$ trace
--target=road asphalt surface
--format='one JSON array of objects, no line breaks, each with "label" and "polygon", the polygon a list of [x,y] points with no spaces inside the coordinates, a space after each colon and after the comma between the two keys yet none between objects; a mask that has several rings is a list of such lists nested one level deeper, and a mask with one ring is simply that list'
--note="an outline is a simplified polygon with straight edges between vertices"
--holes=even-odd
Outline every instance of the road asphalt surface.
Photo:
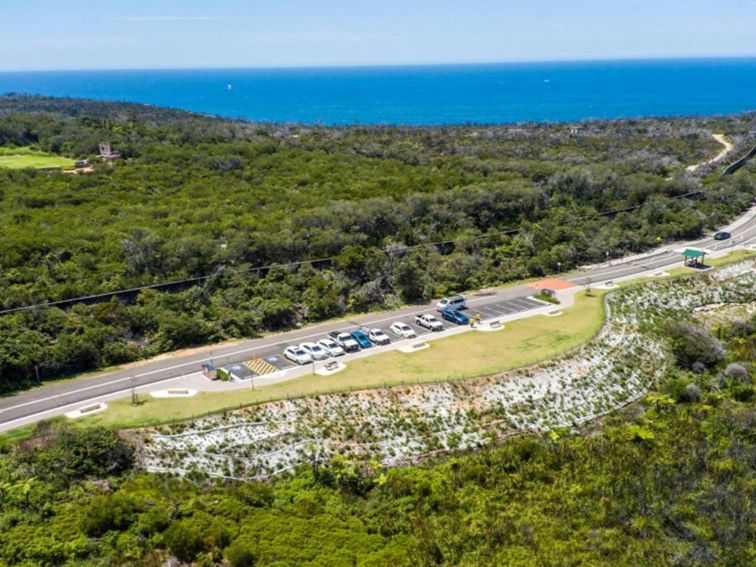
[{"label": "road asphalt surface", "polygon": [[[85,404],[91,400],[121,392],[126,393],[134,388],[156,383],[200,371],[203,364],[212,363],[219,366],[247,361],[252,357],[265,358],[279,368],[291,366],[283,357],[283,349],[289,345],[324,339],[331,330],[349,331],[362,327],[379,327],[387,331],[392,322],[401,321],[409,323],[421,335],[428,332],[414,325],[414,316],[423,313],[437,313],[431,303],[424,305],[412,305],[390,312],[356,315],[351,319],[325,323],[267,337],[248,340],[229,346],[208,347],[189,354],[149,361],[129,368],[53,384],[0,399],[0,430],[6,430],[36,420],[34,416],[48,417],[50,412],[60,408]],[[756,216],[750,211],[729,229],[733,238],[720,242],[709,238],[662,248],[642,256],[614,261],[573,272],[552,275],[578,285],[597,284],[646,272],[681,266],[682,260],[679,250],[685,247],[696,247],[715,252],[724,252],[728,249],[756,242]],[[527,298],[533,295],[534,287],[519,285],[488,292],[467,295],[470,313],[480,312],[484,319],[525,311],[542,305]],[[443,321],[446,328],[453,325]]]}]

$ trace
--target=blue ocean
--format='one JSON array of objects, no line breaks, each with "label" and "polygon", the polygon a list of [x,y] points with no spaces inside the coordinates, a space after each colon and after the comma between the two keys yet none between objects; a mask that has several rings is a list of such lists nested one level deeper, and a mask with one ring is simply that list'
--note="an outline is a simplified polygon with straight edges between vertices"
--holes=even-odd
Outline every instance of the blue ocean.
[{"label": "blue ocean", "polygon": [[619,118],[652,116],[709,115],[756,110],[756,58],[707,59],[579,62],[335,68],[89,71],[0,73],[0,93],[14,92],[135,102],[258,121],[334,124],[400,124],[421,125],[570,121],[595,118]]}]

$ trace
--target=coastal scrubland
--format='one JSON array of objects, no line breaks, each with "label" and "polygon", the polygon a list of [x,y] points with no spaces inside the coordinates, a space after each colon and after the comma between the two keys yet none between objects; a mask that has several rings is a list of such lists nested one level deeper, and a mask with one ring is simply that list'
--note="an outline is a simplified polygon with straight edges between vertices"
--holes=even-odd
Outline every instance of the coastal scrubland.
[{"label": "coastal scrubland", "polygon": [[[754,362],[756,356],[752,261],[715,272],[630,287],[610,294],[617,325],[603,340],[614,337],[618,349],[632,333],[647,337],[630,349],[651,348],[660,358],[643,366],[645,395],[598,422],[574,422],[542,429],[537,423],[540,401],[528,415],[528,403],[520,404],[525,420],[505,419],[487,425],[505,440],[451,451],[454,456],[401,467],[350,453],[306,460],[273,481],[211,481],[201,466],[178,476],[134,471],[145,455],[160,449],[159,435],[149,442],[133,432],[122,434],[99,428],[42,427],[33,440],[0,454],[0,561],[8,564],[155,565],[178,561],[200,565],[532,565],[536,564],[649,565],[743,565],[752,563],[754,534]],[[353,420],[334,421],[333,427],[354,426],[351,443],[360,443],[367,431]],[[445,420],[430,419],[425,430],[409,427],[411,436],[431,432]],[[188,446],[173,453],[174,460],[190,459],[193,451]],[[615,368],[612,384],[627,384],[628,375]],[[638,369],[623,359],[615,359],[631,373]],[[391,434],[391,429],[375,428],[373,436]],[[183,431],[190,438],[197,423],[186,425]],[[415,445],[407,443],[396,448],[410,452]],[[257,451],[263,443],[251,443],[247,447]],[[314,404],[309,418],[317,418]],[[224,447],[208,447],[209,454]]]},{"label": "coastal scrubland", "polygon": [[0,390],[11,391],[52,379],[136,360],[174,349],[294,327],[316,321],[540,275],[649,248],[669,240],[696,237],[741,212],[756,196],[756,174],[752,165],[724,178],[711,165],[691,173],[685,167],[709,159],[721,150],[710,134],[722,131],[738,148],[745,145],[753,114],[728,117],[595,121],[573,124],[433,127],[330,127],[247,123],[137,105],[11,95],[0,98],[0,148],[32,147],[70,159],[96,156],[98,142],[109,141],[123,157],[112,166],[98,164],[88,176],[0,168],[0,308],[9,309],[206,275],[203,284],[144,291],[102,303],[23,311],[0,316]]}]

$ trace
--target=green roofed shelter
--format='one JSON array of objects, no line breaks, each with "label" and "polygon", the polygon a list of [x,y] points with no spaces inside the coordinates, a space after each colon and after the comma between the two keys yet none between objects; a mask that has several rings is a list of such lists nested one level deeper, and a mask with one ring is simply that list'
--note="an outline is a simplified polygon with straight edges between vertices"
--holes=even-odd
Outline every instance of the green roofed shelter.
[{"label": "green roofed shelter", "polygon": [[706,253],[705,251],[697,249],[687,248],[682,253],[685,266],[698,267],[703,265]]}]

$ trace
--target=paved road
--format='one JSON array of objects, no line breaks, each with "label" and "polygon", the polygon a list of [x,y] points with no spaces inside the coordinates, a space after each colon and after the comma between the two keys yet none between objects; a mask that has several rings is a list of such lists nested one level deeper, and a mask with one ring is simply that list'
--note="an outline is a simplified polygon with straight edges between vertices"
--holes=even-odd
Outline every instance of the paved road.
[{"label": "paved road", "polygon": [[[349,330],[365,326],[387,329],[394,321],[403,321],[412,325],[420,335],[428,332],[414,325],[414,315],[435,311],[429,305],[409,306],[392,312],[356,316],[348,321],[332,322],[263,338],[248,340],[235,345],[202,350],[193,354],[145,363],[137,367],[65,382],[0,399],[0,429],[10,429],[18,421],[28,421],[38,414],[73,404],[84,404],[89,400],[200,371],[202,363],[214,362],[217,366],[245,361],[253,357],[268,358],[278,367],[288,366],[281,355],[287,345],[324,338],[331,330]],[[563,278],[580,285],[600,282],[681,265],[681,257],[675,250],[683,246],[694,246],[716,251],[756,241],[756,215],[736,228],[730,229],[734,237],[727,241],[715,241],[709,238],[670,248],[664,248],[640,258],[587,268],[581,271],[562,274]],[[542,306],[529,298],[533,293],[533,288],[524,285],[507,288],[490,293],[472,294],[467,298],[471,313],[480,312],[484,319],[512,314]]]}]

